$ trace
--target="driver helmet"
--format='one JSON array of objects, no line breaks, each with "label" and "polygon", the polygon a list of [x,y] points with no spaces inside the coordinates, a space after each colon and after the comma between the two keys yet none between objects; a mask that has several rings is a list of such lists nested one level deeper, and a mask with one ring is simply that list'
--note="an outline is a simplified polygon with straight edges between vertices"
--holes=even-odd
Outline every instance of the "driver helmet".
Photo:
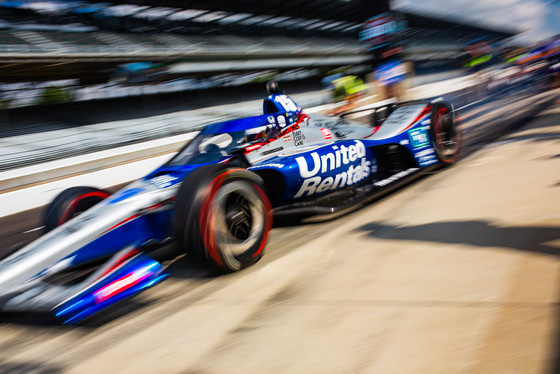
[{"label": "driver helmet", "polygon": [[279,86],[277,82],[275,81],[268,81],[266,85],[267,92],[271,95],[274,94],[281,94],[282,92],[283,91],[279,89]]}]

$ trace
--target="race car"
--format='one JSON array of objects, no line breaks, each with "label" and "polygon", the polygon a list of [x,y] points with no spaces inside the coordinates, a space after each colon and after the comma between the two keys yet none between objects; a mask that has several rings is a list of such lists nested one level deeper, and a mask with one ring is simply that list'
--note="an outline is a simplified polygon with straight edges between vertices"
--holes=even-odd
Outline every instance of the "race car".
[{"label": "race car", "polygon": [[[263,255],[274,216],[303,217],[334,214],[370,200],[429,170],[456,162],[461,148],[461,134],[454,118],[453,106],[442,100],[388,104],[336,117],[307,114],[275,85],[269,85],[269,94],[263,102],[263,114],[209,125],[164,165],[112,195],[92,187],[73,187],[64,191],[47,207],[44,217],[45,235],[0,261],[0,311],[50,311],[65,324],[76,323],[120,301],[162,281],[169,275],[165,268],[151,256],[151,250],[173,239],[178,253],[184,253],[201,264],[223,272],[237,271],[256,263]],[[367,116],[367,124],[347,120],[354,116]]]}]

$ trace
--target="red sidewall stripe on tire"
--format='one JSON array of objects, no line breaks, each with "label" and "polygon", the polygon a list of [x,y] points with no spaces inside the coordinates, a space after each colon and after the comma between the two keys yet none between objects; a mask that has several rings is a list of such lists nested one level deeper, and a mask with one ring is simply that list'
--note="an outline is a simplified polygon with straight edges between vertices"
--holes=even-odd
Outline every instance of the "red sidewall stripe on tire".
[{"label": "red sidewall stripe on tire", "polygon": [[[206,250],[210,256],[218,265],[223,266],[223,261],[218,251],[214,226],[213,210],[211,209],[215,202],[216,193],[230,173],[243,170],[245,169],[234,169],[223,173],[213,179],[209,184],[204,195],[203,202],[200,212],[199,221],[199,225]],[[262,200],[264,205],[265,223],[265,229],[262,241],[256,253],[252,255],[253,259],[261,253],[265,246],[267,241],[269,232],[272,226],[272,209],[268,198],[262,189],[254,183],[252,183]]]},{"label": "red sidewall stripe on tire", "polygon": [[212,234],[214,232],[214,228],[209,226],[213,224],[212,213],[212,206],[214,205],[216,193],[223,183],[227,174],[231,173],[232,171],[221,174],[214,178],[209,184],[205,192],[203,199],[203,203],[201,207],[199,219],[199,227],[201,231],[203,243],[207,252],[210,256],[218,265],[222,266],[223,262],[217,251]]},{"label": "red sidewall stripe on tire", "polygon": [[[435,142],[438,143],[435,147],[440,147],[439,134],[441,133],[443,126],[443,115],[450,112],[445,107],[441,107],[438,111],[434,120],[434,124],[435,136],[436,137]],[[451,163],[455,161],[459,152],[459,148],[452,154],[452,155],[446,158],[438,156],[442,162],[447,163]],[[457,131],[457,136],[460,136],[458,132],[460,130],[454,130]],[[444,150],[442,144],[441,146],[442,153]],[[460,142],[455,146],[460,147]]]},{"label": "red sidewall stripe on tire", "polygon": [[440,135],[442,130],[443,124],[443,117],[446,112],[447,112],[446,108],[442,107],[436,114],[435,124],[436,128],[436,140],[440,145]]},{"label": "red sidewall stripe on tire", "polygon": [[269,237],[269,233],[272,227],[272,207],[270,202],[268,198],[262,189],[255,184],[253,184],[259,194],[264,205],[265,215],[265,229],[262,242],[258,250],[252,257],[255,258],[261,253],[265,246]]}]

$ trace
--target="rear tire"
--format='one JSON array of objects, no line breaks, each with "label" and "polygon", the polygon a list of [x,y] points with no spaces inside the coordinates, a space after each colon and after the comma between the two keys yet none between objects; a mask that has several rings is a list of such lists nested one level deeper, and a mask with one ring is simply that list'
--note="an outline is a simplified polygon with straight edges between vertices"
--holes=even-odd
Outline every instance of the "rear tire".
[{"label": "rear tire", "polygon": [[202,166],[190,173],[184,181],[177,195],[174,224],[179,248],[200,263],[223,272],[231,272],[240,270],[257,262],[262,256],[272,224],[272,209],[264,187],[264,183],[261,177],[254,173],[240,168],[229,168],[223,164]]},{"label": "rear tire", "polygon": [[92,187],[73,187],[63,191],[50,203],[45,212],[43,222],[45,232],[48,232],[84,212],[109,196],[108,192]]},{"label": "rear tire", "polygon": [[441,164],[444,166],[450,165],[456,162],[462,147],[462,134],[455,120],[453,107],[448,103],[437,103],[433,105],[432,112],[432,120],[430,126],[430,135],[438,158]]}]

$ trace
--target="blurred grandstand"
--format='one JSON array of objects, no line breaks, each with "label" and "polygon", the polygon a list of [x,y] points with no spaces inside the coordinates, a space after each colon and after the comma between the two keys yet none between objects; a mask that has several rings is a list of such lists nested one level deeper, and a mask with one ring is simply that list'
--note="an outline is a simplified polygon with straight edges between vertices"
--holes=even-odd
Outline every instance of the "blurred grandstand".
[{"label": "blurred grandstand", "polygon": [[[353,2],[339,2],[348,9],[333,8],[333,1],[318,1],[323,5],[314,12],[328,18],[293,17],[307,12],[305,6],[271,1],[259,2],[260,8],[255,9],[246,1],[234,9],[228,2],[197,2],[197,9],[125,4],[90,3],[82,1],[0,1],[0,50],[3,62],[0,72],[7,79],[19,80],[22,73],[18,64],[31,64],[24,74],[41,78],[68,78],[73,74],[84,74],[84,64],[91,62],[102,63],[93,73],[101,79],[106,78],[107,68],[121,63],[138,61],[167,62],[185,58],[195,62],[225,61],[222,65],[216,64],[210,67],[195,63],[181,68],[186,72],[229,70],[227,62],[242,59],[263,60],[250,66],[235,64],[234,69],[278,68],[355,63],[366,59],[356,41],[362,17]],[[241,13],[250,8],[254,13]],[[294,5],[298,12],[289,11]],[[180,5],[184,2],[165,2]],[[287,58],[296,59],[290,62]]]},{"label": "blurred grandstand", "polygon": [[[207,0],[194,2],[178,0],[166,1],[164,8],[159,1],[147,0],[113,1],[100,3],[80,0],[0,0],[0,95],[0,105],[14,107],[32,104],[96,99],[182,91],[241,84],[269,79],[292,80],[318,76],[345,69],[353,73],[368,73],[378,56],[368,52],[358,40],[365,19],[390,11],[389,1],[348,0],[284,0],[243,1]],[[467,40],[482,36],[493,40],[506,38],[513,33],[484,29],[432,17],[403,12],[407,25],[403,41],[405,60],[414,62],[416,70],[428,66],[437,69],[453,65]]]},{"label": "blurred grandstand", "polygon": [[[117,97],[205,88],[215,86],[236,85],[279,74],[282,80],[299,79],[318,74],[316,68],[332,69],[363,64],[370,58],[359,45],[357,36],[364,16],[387,10],[388,2],[372,5],[365,0],[339,1],[322,0],[308,1],[199,1],[194,5],[187,1],[167,1],[162,8],[157,1],[116,1],[112,2],[4,0],[0,2],[0,74],[5,107],[9,100],[12,107],[41,102]],[[139,88],[138,83],[157,83]]]}]

